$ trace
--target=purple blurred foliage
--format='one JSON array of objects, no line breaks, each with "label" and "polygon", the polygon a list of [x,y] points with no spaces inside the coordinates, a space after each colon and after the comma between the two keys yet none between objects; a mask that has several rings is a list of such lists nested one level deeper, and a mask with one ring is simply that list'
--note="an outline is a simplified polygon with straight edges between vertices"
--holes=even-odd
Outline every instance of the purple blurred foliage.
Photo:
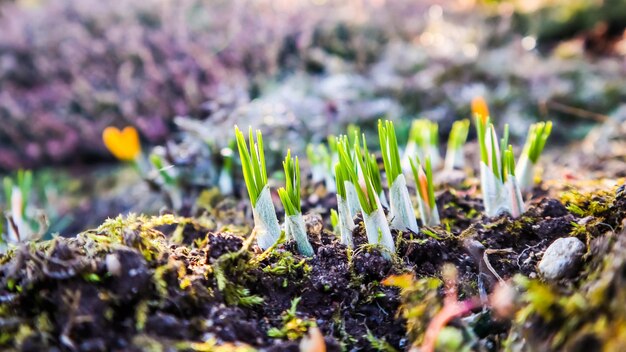
[{"label": "purple blurred foliage", "polygon": [[36,8],[21,8],[12,4],[4,4],[0,9],[0,168],[4,169],[110,158],[100,139],[100,132],[108,125],[135,125],[149,143],[162,142],[173,128],[173,118],[178,115],[197,117],[204,101],[222,86],[238,86],[246,89],[255,77],[274,75],[283,39],[288,36],[294,38],[306,27],[307,18],[293,14],[263,11],[247,2],[155,1],[140,1],[55,0],[47,2]]}]

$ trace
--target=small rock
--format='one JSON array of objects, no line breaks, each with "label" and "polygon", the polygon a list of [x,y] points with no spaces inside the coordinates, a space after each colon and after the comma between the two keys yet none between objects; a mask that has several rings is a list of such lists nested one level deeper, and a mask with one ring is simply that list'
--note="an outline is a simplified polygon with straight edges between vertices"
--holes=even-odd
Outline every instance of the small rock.
[{"label": "small rock", "polygon": [[585,248],[585,243],[574,237],[556,239],[545,251],[542,259],[538,265],[539,272],[545,279],[552,280],[556,280],[574,275],[578,270]]},{"label": "small rock", "polygon": [[312,237],[319,238],[323,229],[324,224],[322,218],[319,214],[314,213],[310,213],[303,216],[303,217],[308,235]]}]

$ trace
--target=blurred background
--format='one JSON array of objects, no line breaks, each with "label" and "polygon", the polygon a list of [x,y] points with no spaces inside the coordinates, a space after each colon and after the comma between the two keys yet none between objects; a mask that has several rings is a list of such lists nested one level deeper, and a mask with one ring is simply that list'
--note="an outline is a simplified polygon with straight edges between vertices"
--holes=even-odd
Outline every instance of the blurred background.
[{"label": "blurred background", "polygon": [[[591,154],[596,164],[609,154],[620,154],[626,126],[626,0],[415,1],[385,0],[216,0],[212,1],[184,0],[103,1],[95,0],[0,0],[0,176],[14,179],[18,169],[33,169],[31,207],[45,210],[50,222],[49,233],[73,234],[124,212],[155,213],[173,205],[183,214],[198,210],[185,202],[212,202],[211,188],[218,187],[224,169],[230,173],[236,196],[240,190],[237,161],[232,158],[233,125],[262,129],[269,158],[268,173],[280,172],[280,160],[288,148],[305,159],[306,144],[323,142],[329,134],[344,133],[350,124],[370,132],[380,116],[395,120],[401,140],[406,141],[411,120],[422,116],[437,122],[444,142],[454,120],[470,117],[470,99],[485,96],[497,125],[510,124],[512,138],[521,144],[530,123],[550,119],[556,123],[548,147],[557,153]],[[137,128],[145,155],[156,155],[165,166],[152,170],[144,165],[144,175],[115,159],[102,142],[102,131],[108,126]],[[176,174],[176,186],[192,196],[181,198],[149,175],[166,169]]]}]

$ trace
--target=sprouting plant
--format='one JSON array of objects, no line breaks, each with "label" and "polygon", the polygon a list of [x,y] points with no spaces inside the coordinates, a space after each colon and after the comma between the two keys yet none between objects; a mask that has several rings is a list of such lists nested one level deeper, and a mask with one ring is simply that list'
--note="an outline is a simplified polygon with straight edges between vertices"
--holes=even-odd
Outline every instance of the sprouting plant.
[{"label": "sprouting plant", "polygon": [[445,158],[445,170],[462,169],[465,165],[465,159],[463,153],[463,146],[466,142],[469,130],[470,121],[468,119],[465,119],[454,122],[448,139],[447,150]]},{"label": "sprouting plant", "polygon": [[505,135],[499,146],[494,126],[489,122],[489,117],[476,113],[475,117],[481,160],[480,166],[481,178],[481,186],[485,211],[488,216],[495,216],[505,212],[510,213],[509,198],[504,190],[504,175],[502,171],[503,160],[500,151],[500,145],[508,146],[508,126],[505,127]]},{"label": "sprouting plant", "polygon": [[[366,162],[364,156],[369,154],[367,147],[365,136],[362,136],[363,152],[358,142],[354,146],[355,148],[354,153],[361,170],[362,177],[360,180],[359,176],[352,166],[352,158],[349,154],[349,148],[347,139],[343,139],[338,147],[341,169],[345,171],[354,184],[358,184],[361,186],[356,188],[357,194],[361,208],[369,244],[381,244],[385,249],[391,253],[395,253],[395,245],[389,227],[372,181],[373,177],[371,168],[365,166]],[[386,258],[390,258],[389,253],[382,253]]]},{"label": "sprouting plant", "polygon": [[333,209],[331,209],[330,212],[330,220],[333,232],[335,233],[339,231],[339,216],[337,210]]},{"label": "sprouting plant", "polygon": [[432,164],[433,162],[433,167],[438,168],[441,162],[441,158],[439,150],[438,124],[427,119],[418,119],[413,121],[409,133],[409,138],[403,155],[402,166],[404,170],[410,170],[410,161],[417,156],[422,160],[428,155],[431,159]]},{"label": "sprouting plant", "polygon": [[314,256],[314,251],[307,237],[306,227],[303,218],[301,208],[300,177],[300,170],[298,157],[292,158],[289,150],[283,163],[283,167],[285,172],[286,186],[278,190],[278,194],[285,209],[285,227],[286,235],[293,238],[296,242],[299,252],[306,256]]},{"label": "sprouting plant", "polygon": [[517,167],[516,172],[519,177],[520,188],[523,190],[527,190],[531,188],[534,183],[534,172],[538,161],[545,146],[552,129],[552,121],[535,123],[530,126],[524,148],[520,157]]},{"label": "sprouting plant", "polygon": [[312,182],[315,183],[321,182],[325,180],[325,162],[329,155],[328,150],[325,145],[321,144],[308,144],[306,148],[306,152],[308,160],[310,164],[312,175]]},{"label": "sprouting plant", "polygon": [[38,239],[42,237],[48,228],[48,224],[47,217],[42,212],[38,212],[30,206],[30,197],[33,186],[33,173],[29,170],[18,170],[15,181],[8,176],[3,179],[3,184],[6,206],[3,212],[7,221],[6,232],[0,232],[3,242],[10,244],[14,244]]},{"label": "sprouting plant", "polygon": [[341,243],[349,247],[353,247],[353,241],[352,232],[355,227],[355,225],[348,203],[346,185],[351,184],[349,166],[344,163],[338,162],[335,167],[335,173],[337,188],[338,218],[338,222],[341,239]]},{"label": "sprouting plant", "polygon": [[249,147],[242,132],[236,126],[235,131],[238,148],[241,161],[244,178],[252,206],[255,225],[254,231],[257,237],[257,242],[262,249],[267,249],[278,240],[281,232],[274,206],[272,202],[270,191],[267,178],[262,135],[258,130],[256,134],[257,139],[255,144],[252,128],[249,129]]},{"label": "sprouting plant", "polygon": [[510,214],[514,217],[518,217],[524,210],[524,205],[519,185],[516,176],[514,155],[512,148],[508,143],[509,135],[509,130],[508,125],[505,125],[503,138],[498,142],[496,133],[493,124],[489,122],[489,118],[476,112],[475,117],[481,157],[481,185],[485,210],[488,216],[495,216],[505,212]]},{"label": "sprouting plant", "polygon": [[374,154],[371,154],[363,156],[366,158],[366,167],[370,168],[370,172],[373,176],[372,182],[380,201],[382,206],[388,207],[387,199],[383,188],[382,181],[382,177],[381,177],[378,163]]},{"label": "sprouting plant", "polygon": [[[347,157],[341,164],[347,176],[343,178],[345,191],[342,197],[346,201],[350,216],[352,219],[360,210],[360,206],[356,188],[357,185],[350,176],[350,171],[357,173],[359,172],[358,165],[353,147],[354,145],[346,135],[343,135],[336,138],[337,158],[338,163],[340,159],[339,152],[340,145],[344,148],[345,153]],[[339,185],[337,185],[338,189]]]},{"label": "sprouting plant", "polygon": [[402,174],[402,170],[399,151],[394,127],[392,122],[388,120],[385,121],[379,120],[378,127],[379,138],[384,165],[387,178],[390,196],[390,206],[391,228],[403,231],[407,229],[414,232],[418,232],[419,230],[411,202],[404,175]]},{"label": "sprouting plant", "polygon": [[434,187],[432,169],[430,160],[427,156],[423,165],[417,157],[415,163],[411,160],[411,165],[418,193],[418,198],[420,214],[424,225],[429,226],[435,226],[440,224],[440,219],[434,193]]},{"label": "sprouting plant", "polygon": [[511,145],[504,151],[503,160],[503,175],[504,173],[505,184],[511,204],[510,208],[512,217],[519,217],[524,211],[524,203],[518,181],[515,172],[515,159],[512,146]]},{"label": "sprouting plant", "polygon": [[220,154],[222,158],[222,167],[218,179],[218,185],[221,195],[232,195],[234,190],[233,179],[233,162],[235,142],[234,140],[231,140],[227,147],[221,149]]}]

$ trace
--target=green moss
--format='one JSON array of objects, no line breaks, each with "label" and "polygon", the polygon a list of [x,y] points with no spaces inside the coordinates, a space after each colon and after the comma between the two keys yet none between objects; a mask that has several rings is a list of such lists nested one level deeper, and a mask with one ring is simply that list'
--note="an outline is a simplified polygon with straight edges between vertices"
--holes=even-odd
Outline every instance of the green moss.
[{"label": "green moss", "polygon": [[297,306],[302,298],[299,297],[292,300],[290,308],[281,314],[282,326],[279,328],[273,327],[268,330],[268,336],[274,338],[286,338],[290,340],[296,340],[302,338],[306,333],[310,327],[316,326],[315,321],[303,319],[297,316]]}]

